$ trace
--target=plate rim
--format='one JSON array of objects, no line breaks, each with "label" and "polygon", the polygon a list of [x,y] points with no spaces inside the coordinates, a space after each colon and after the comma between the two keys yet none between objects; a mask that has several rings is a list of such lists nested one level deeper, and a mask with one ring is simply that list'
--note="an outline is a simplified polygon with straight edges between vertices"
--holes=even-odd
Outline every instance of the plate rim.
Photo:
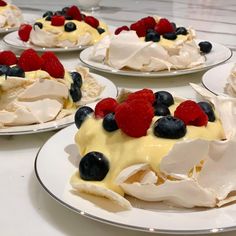
[{"label": "plate rim", "polygon": [[35,175],[41,186],[44,190],[50,196],[60,204],[65,207],[80,215],[93,220],[110,225],[117,227],[136,231],[153,233],[170,234],[176,234],[181,235],[192,234],[190,235],[197,234],[212,234],[225,232],[232,231],[236,229],[236,225],[233,226],[213,228],[209,229],[193,230],[176,230],[152,228],[136,226],[119,223],[110,220],[95,216],[89,213],[72,206],[61,199],[54,194],[44,183],[40,176],[38,165],[41,150],[43,149],[45,145],[57,136],[64,132],[71,129],[76,129],[75,124],[73,124],[53,135],[46,141],[44,143],[40,148],[37,153],[34,162],[34,171]]}]

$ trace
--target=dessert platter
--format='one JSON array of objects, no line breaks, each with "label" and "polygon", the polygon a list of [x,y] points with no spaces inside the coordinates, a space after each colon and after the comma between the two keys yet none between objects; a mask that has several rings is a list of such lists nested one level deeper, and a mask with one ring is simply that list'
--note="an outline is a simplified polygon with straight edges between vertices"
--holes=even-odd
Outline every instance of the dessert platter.
[{"label": "dessert platter", "polygon": [[22,24],[18,31],[9,34],[5,36],[3,40],[6,45],[19,49],[33,48],[37,51],[43,51],[47,50],[60,52],[67,51],[81,50],[98,42],[104,37],[109,34],[108,27],[105,23],[92,16],[83,14],[77,6],[72,6],[68,7],[65,7],[59,11],[48,11],[44,13],[42,17],[38,19],[32,24]]},{"label": "dessert platter", "polygon": [[35,133],[58,129],[69,125],[74,122],[74,114],[77,108],[86,104],[93,107],[97,101],[107,96],[117,97],[117,88],[111,81],[101,76],[90,73],[87,68],[79,66],[70,71],[67,70],[53,52],[45,52],[40,56],[32,49],[27,49],[18,57],[11,51],[2,51],[0,54],[0,135],[18,134]]},{"label": "dessert platter", "polygon": [[192,73],[208,69],[226,61],[231,57],[232,53],[230,49],[218,43],[201,40],[196,37],[195,29],[179,26],[165,18],[149,16],[139,20],[129,26],[123,26],[116,29],[114,34],[105,36],[103,39],[94,45],[82,51],[80,55],[80,60],[88,67],[105,72],[123,75],[136,76],[173,76]]},{"label": "dessert platter", "polygon": [[[43,146],[38,153],[35,162],[35,169],[38,180],[47,192],[60,203],[84,216],[106,223],[122,227],[151,232],[187,234],[192,233],[208,233],[219,232],[235,228],[235,194],[236,186],[234,181],[236,166],[234,160],[236,136],[236,119],[234,111],[236,104],[235,99],[218,96],[195,84],[190,85],[202,96],[202,100],[198,102],[178,97],[166,91],[160,91],[154,92],[149,89],[144,89],[134,92],[122,91],[117,98],[105,98],[98,102],[94,109],[84,106],[78,109],[75,115],[75,124],[66,128],[50,138]],[[54,171],[49,167],[54,166]]]}]

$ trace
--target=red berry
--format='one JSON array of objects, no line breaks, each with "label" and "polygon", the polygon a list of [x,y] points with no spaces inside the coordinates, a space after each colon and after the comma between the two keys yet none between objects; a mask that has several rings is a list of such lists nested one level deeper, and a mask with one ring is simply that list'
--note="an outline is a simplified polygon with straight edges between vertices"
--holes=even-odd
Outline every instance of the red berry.
[{"label": "red berry", "polygon": [[41,57],[43,61],[43,63],[41,69],[49,73],[50,75],[51,76],[55,78],[64,78],[64,76],[65,72],[64,67],[56,56],[53,52],[45,52]]},{"label": "red berry", "polygon": [[161,18],[156,25],[154,29],[155,29],[155,31],[161,35],[165,34],[166,33],[171,33],[175,31],[174,27],[173,26],[169,21],[169,20],[165,18]]},{"label": "red berry", "polygon": [[196,102],[189,100],[187,100],[183,102],[175,109],[174,116],[184,121],[185,125],[204,126],[206,126],[208,122],[208,117],[198,104]]},{"label": "red berry", "polygon": [[115,35],[117,35],[121,33],[119,32],[125,31],[129,31],[129,27],[127,26],[123,26],[118,28],[115,30]]},{"label": "red berry", "polygon": [[72,6],[67,10],[66,14],[67,16],[71,16],[74,20],[82,21],[82,16],[80,11],[78,7],[74,5]]},{"label": "red berry", "polygon": [[142,18],[141,21],[143,21],[147,29],[154,29],[154,28],[156,24],[156,19],[155,21],[154,17],[148,16],[149,17]]},{"label": "red berry", "polygon": [[18,62],[16,55],[11,51],[4,51],[0,52],[0,65],[8,65],[8,66],[17,64],[17,60]]},{"label": "red berry", "polygon": [[99,21],[95,18],[92,16],[86,16],[84,19],[85,22],[94,28],[97,28],[99,25]]},{"label": "red berry", "polygon": [[115,119],[118,126],[123,132],[129,136],[138,138],[146,135],[151,123],[154,116],[154,110],[152,106],[149,102],[145,102],[142,100],[134,100],[129,102],[125,102],[121,104],[116,108],[115,115]]},{"label": "red berry", "polygon": [[65,22],[65,17],[63,16],[58,16],[56,15],[52,17],[51,20],[51,25],[56,26],[63,26]]},{"label": "red berry", "polygon": [[20,28],[19,26],[18,35],[19,37],[22,41],[27,42],[29,40],[31,29],[32,31],[32,26],[28,24],[21,24]]},{"label": "red berry", "polygon": [[25,71],[32,71],[41,69],[42,64],[42,60],[40,56],[37,54],[35,50],[31,49],[28,49],[23,52],[22,53],[19,58],[18,63],[19,67],[20,67]]},{"label": "red berry", "polygon": [[96,104],[95,111],[95,117],[97,118],[101,118],[105,117],[108,113],[115,112],[115,110],[118,104],[116,100],[112,98],[107,98],[103,99]]},{"label": "red berry", "polygon": [[155,100],[155,96],[152,90],[148,89],[144,89],[137,91],[133,93],[129,94],[126,101],[128,102],[136,99],[142,99],[148,102],[150,102],[150,104],[153,104]]},{"label": "red berry", "polygon": [[7,4],[5,1],[1,0],[0,1],[0,6],[6,6]]},{"label": "red berry", "polygon": [[144,22],[142,21],[138,21],[136,22],[132,24],[131,23],[130,29],[136,31],[136,34],[140,37],[145,37],[147,29]]}]

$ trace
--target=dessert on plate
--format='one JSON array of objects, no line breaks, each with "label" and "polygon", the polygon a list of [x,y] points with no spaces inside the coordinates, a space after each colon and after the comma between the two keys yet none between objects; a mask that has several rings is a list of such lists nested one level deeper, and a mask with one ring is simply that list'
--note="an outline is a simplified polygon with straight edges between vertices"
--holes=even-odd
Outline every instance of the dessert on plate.
[{"label": "dessert on plate", "polygon": [[[236,101],[230,98],[221,98],[201,89],[204,93],[204,101],[198,102],[173,96],[167,91],[152,92],[149,88],[126,94],[117,100],[110,98],[106,98],[98,102],[94,110],[85,106],[78,109],[75,115],[75,122],[78,128],[75,138],[81,158],[77,171],[72,175],[70,182],[74,190],[108,198],[127,209],[131,207],[130,201],[126,200],[125,195],[129,195],[148,202],[164,201],[169,204],[188,208],[197,207],[218,207],[233,201],[236,199],[235,193],[236,187],[234,180],[236,174],[235,153],[236,149],[235,126],[236,117],[232,110],[235,109]],[[198,85],[193,85],[195,89],[199,91]]]},{"label": "dessert on plate", "polygon": [[104,88],[92,77],[87,68],[79,67],[74,71],[70,72],[66,70],[54,53],[50,52],[44,52],[41,57],[32,49],[28,49],[23,52],[18,59],[12,51],[4,51],[0,53],[0,127],[2,128],[11,126],[26,125],[42,123],[62,118],[74,113],[76,109],[80,106],[97,100]]},{"label": "dessert on plate", "polygon": [[108,34],[108,28],[106,24],[92,16],[86,15],[80,12],[79,8],[76,6],[72,6],[70,7],[64,7],[62,10],[53,12],[52,11],[48,11],[43,14],[42,18],[36,20],[33,26],[29,24],[22,24],[18,32],[18,36],[22,41],[31,43],[32,45],[44,47],[60,47],[64,48],[68,47],[85,46],[92,45],[101,40],[104,36]]},{"label": "dessert on plate", "polygon": [[23,20],[23,17],[20,9],[16,6],[12,4],[7,1],[0,0],[0,29],[5,29],[15,27],[19,27]]},{"label": "dessert on plate", "polygon": [[224,89],[226,93],[233,97],[236,97],[236,64],[234,64],[232,68],[229,76],[228,76],[226,85]]},{"label": "dessert on plate", "polygon": [[123,26],[116,29],[113,35],[104,37],[105,38],[95,45],[89,59],[94,61],[103,63],[115,69],[130,70],[150,72],[153,71],[187,69],[199,67],[203,66],[205,61],[204,53],[208,53],[212,50],[212,45],[210,42],[204,41],[197,44],[195,40],[196,34],[192,28],[187,28],[180,26],[177,27],[175,23],[171,23],[168,19],[150,16],[148,16],[128,26]]}]

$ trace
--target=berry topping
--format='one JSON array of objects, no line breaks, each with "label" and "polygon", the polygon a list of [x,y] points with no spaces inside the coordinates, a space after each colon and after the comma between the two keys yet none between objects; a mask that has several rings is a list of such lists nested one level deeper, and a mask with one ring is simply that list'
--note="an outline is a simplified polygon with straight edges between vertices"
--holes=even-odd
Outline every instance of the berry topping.
[{"label": "berry topping", "polygon": [[115,115],[115,119],[119,128],[126,134],[129,136],[138,138],[146,135],[152,121],[152,119],[154,115],[154,110],[152,106],[149,102],[145,102],[144,100],[138,100],[133,100],[129,102],[125,102],[119,105],[116,109]]},{"label": "berry topping", "polygon": [[104,179],[107,174],[109,170],[109,162],[108,160],[102,153],[98,152],[89,152],[83,157],[82,158],[79,164],[79,171],[81,179],[85,180],[96,181],[100,181]]},{"label": "berry topping", "polygon": [[138,91],[137,91],[130,94],[128,96],[126,101],[128,101],[128,102],[133,100],[140,99],[144,100],[150,103],[151,104],[153,104],[155,100],[155,96],[152,90],[148,89],[143,89]]},{"label": "berry topping", "polygon": [[75,20],[82,21],[82,16],[80,11],[78,7],[74,5],[72,6],[66,11],[66,15],[69,16],[70,16]]},{"label": "berry topping", "polygon": [[82,78],[80,74],[81,73],[75,72],[71,72],[72,79],[74,84],[79,88],[81,88],[82,84]]},{"label": "berry topping", "polygon": [[97,28],[99,25],[99,21],[95,18],[92,16],[86,16],[84,19],[85,22],[94,28]]},{"label": "berry topping", "polygon": [[70,88],[69,91],[72,98],[73,102],[77,102],[81,100],[82,96],[82,93],[79,87],[78,87],[73,83],[72,83]]},{"label": "berry topping", "polygon": [[0,52],[0,63],[1,65],[5,65],[9,66],[12,65],[17,64],[17,60],[18,61],[15,54],[11,51],[4,51]]},{"label": "berry topping", "polygon": [[173,26],[169,21],[169,20],[165,18],[161,18],[156,25],[154,29],[155,29],[155,31],[159,33],[161,35],[168,33],[173,33],[175,30]]},{"label": "berry topping", "polygon": [[25,77],[25,73],[24,73],[23,69],[16,65],[17,66],[9,67],[9,68],[7,72],[7,76],[23,77]]},{"label": "berry topping", "polygon": [[71,32],[75,30],[77,29],[75,28],[77,28],[75,23],[71,22],[69,22],[64,25],[64,30],[67,32]]},{"label": "berry topping", "polygon": [[103,122],[102,124],[104,129],[109,132],[110,132],[114,131],[118,129],[117,123],[116,122],[114,113],[109,113],[104,117]]},{"label": "berry topping", "polygon": [[4,65],[0,65],[0,76],[5,75],[3,74],[7,74],[9,67],[10,66]]},{"label": "berry topping", "polygon": [[63,7],[61,11],[63,15],[67,15],[66,14],[69,9],[69,7],[64,7],[64,9]]},{"label": "berry topping", "polygon": [[203,41],[199,43],[200,51],[204,53],[209,53],[210,52],[212,48],[212,44],[210,42],[206,41]]},{"label": "berry topping", "polygon": [[177,28],[175,23],[173,22],[171,22],[171,23],[173,27],[175,31],[176,29]]},{"label": "berry topping", "polygon": [[87,106],[82,106],[84,107],[81,107],[76,111],[75,116],[74,118],[76,127],[79,129],[84,121],[88,116],[89,114],[94,112],[93,109]]},{"label": "berry topping", "polygon": [[145,37],[145,41],[149,41],[158,42],[160,41],[160,36],[157,32],[153,30],[149,30],[146,35]]},{"label": "berry topping", "polygon": [[170,40],[175,40],[177,37],[176,33],[172,32],[174,33],[167,33],[163,34],[163,38]]},{"label": "berry topping", "polygon": [[43,62],[40,56],[39,57],[35,50],[31,49],[26,49],[28,50],[23,51],[19,58],[18,63],[19,66],[25,71],[32,71],[41,69],[42,64]]},{"label": "berry topping", "polygon": [[63,26],[65,22],[65,20],[64,16],[60,16],[54,15],[56,16],[52,16],[51,21],[51,25],[56,26]]},{"label": "berry topping", "polygon": [[178,27],[176,30],[176,35],[187,35],[188,33],[186,28],[184,27]]},{"label": "berry topping", "polygon": [[95,117],[98,118],[102,118],[108,114],[108,113],[115,112],[115,110],[118,104],[116,100],[112,98],[107,98],[103,99],[96,104],[95,111]]},{"label": "berry topping", "polygon": [[129,31],[129,27],[127,26],[123,26],[118,28],[115,30],[115,35],[117,35],[121,33],[119,32],[125,31]]},{"label": "berry topping", "polygon": [[53,16],[48,16],[44,19],[47,21],[51,21],[52,17]]},{"label": "berry topping", "polygon": [[174,100],[173,97],[169,92],[165,91],[159,91],[155,93],[155,103],[158,103],[156,104],[160,103],[168,107],[174,104]]},{"label": "berry topping", "polygon": [[59,10],[54,12],[54,16],[62,16],[63,14],[63,12]]},{"label": "berry topping", "polygon": [[214,111],[213,108],[210,103],[206,102],[198,102],[198,104],[206,114],[208,117],[208,121],[213,122],[214,122],[216,118],[215,117]]},{"label": "berry topping", "polygon": [[146,27],[146,29],[154,29],[154,28],[156,24],[156,20],[153,18],[155,17],[149,16],[148,17],[142,18],[141,21],[144,22],[144,23]]},{"label": "berry topping", "polygon": [[19,37],[22,41],[27,42],[29,40],[31,29],[32,31],[32,26],[29,24],[21,24],[20,28],[19,26],[18,35]]},{"label": "berry topping", "polygon": [[154,107],[154,115],[157,116],[163,116],[170,115],[170,111],[169,109],[166,105],[159,103],[155,103],[153,107]]},{"label": "berry topping", "polygon": [[208,121],[208,117],[199,105],[195,102],[190,100],[187,100],[183,102],[175,109],[174,116],[184,121],[185,125],[204,126],[206,126]]},{"label": "berry topping", "polygon": [[64,16],[66,20],[73,20],[73,17],[65,15]]},{"label": "berry topping", "polygon": [[186,132],[186,126],[183,121],[177,118],[170,116],[164,116],[156,121],[154,125],[154,131],[153,131],[155,136],[165,138],[173,139],[177,139],[182,137],[185,136]]},{"label": "berry topping", "polygon": [[98,26],[97,30],[99,34],[101,34],[105,32],[105,30],[103,28],[99,27]]},{"label": "berry topping", "polygon": [[1,0],[0,1],[0,6],[6,6],[7,4],[5,1]]},{"label": "berry topping", "polygon": [[44,17],[53,16],[53,12],[52,11],[48,11],[43,14],[43,19]]},{"label": "berry topping", "polygon": [[137,31],[136,32],[136,34],[140,37],[145,37],[147,29],[144,22],[140,20],[141,21],[134,22],[136,23],[131,24],[130,29],[131,30]]},{"label": "berry topping", "polygon": [[43,24],[40,22],[36,22],[36,24],[35,22],[33,27],[35,30],[35,26],[38,26],[41,30],[43,28]]},{"label": "berry topping", "polygon": [[57,78],[63,78],[65,73],[64,67],[63,66],[59,60],[54,53],[50,52],[46,52],[40,57],[43,59],[42,70],[44,70],[49,73],[52,77]]}]

